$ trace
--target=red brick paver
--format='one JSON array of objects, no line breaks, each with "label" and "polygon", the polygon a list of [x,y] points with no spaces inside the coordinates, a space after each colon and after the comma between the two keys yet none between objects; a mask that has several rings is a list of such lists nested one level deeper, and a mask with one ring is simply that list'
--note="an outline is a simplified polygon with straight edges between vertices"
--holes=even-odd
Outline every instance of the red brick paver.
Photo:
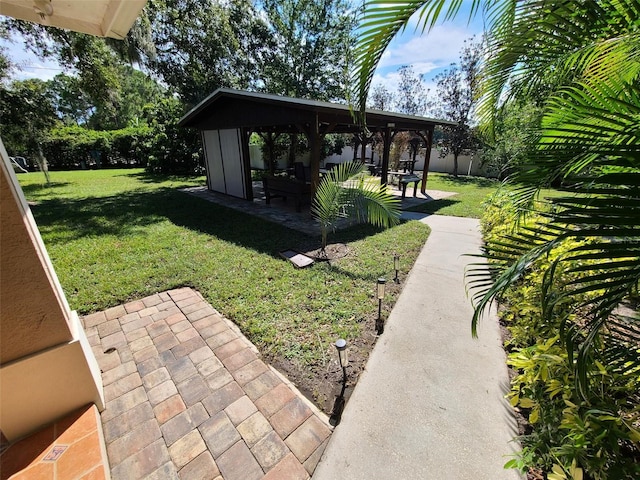
[{"label": "red brick paver", "polygon": [[258,352],[231,322],[221,316],[195,291],[188,287],[164,292],[84,317],[84,326],[101,368],[105,387],[106,407],[101,416],[113,479],[172,478],[177,479],[308,479],[313,473],[332,432],[327,419],[278,373],[262,361]]}]

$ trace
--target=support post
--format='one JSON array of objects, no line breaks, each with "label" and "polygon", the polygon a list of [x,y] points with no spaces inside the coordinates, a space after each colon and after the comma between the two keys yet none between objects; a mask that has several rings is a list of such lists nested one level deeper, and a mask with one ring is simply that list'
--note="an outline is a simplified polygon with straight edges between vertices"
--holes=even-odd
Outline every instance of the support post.
[{"label": "support post", "polygon": [[428,176],[429,167],[432,147],[433,139],[433,126],[425,132],[427,133],[426,138],[422,133],[418,133],[425,142],[426,145],[425,156],[421,186],[421,193],[426,196],[426,187]]},{"label": "support post", "polygon": [[386,186],[388,182],[388,175],[390,155],[390,149],[393,138],[396,134],[392,134],[390,127],[386,127],[382,132],[383,138],[383,155],[382,162],[381,181],[381,185]]},{"label": "support post", "polygon": [[311,184],[312,196],[315,195],[315,192],[319,183],[319,174],[321,150],[322,136],[320,133],[319,124],[319,119],[317,113],[316,113],[313,118],[312,124],[310,125],[309,138],[311,150],[310,162],[311,178]]}]

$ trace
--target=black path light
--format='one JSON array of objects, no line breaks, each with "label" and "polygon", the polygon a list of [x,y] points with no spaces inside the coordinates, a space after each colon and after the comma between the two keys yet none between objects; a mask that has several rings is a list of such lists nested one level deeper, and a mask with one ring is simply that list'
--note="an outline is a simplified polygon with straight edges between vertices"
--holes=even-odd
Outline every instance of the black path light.
[{"label": "black path light", "polygon": [[377,296],[379,305],[378,314],[378,318],[376,324],[376,328],[378,336],[384,332],[384,324],[381,316],[382,302],[385,295],[385,291],[386,279],[381,277],[377,281]]},{"label": "black path light", "polygon": [[340,365],[342,367],[343,375],[341,390],[338,396],[336,396],[331,416],[329,420],[329,423],[334,426],[338,425],[340,423],[345,404],[345,394],[347,378],[346,369],[348,362],[347,342],[343,339],[338,339],[334,344],[338,352],[338,356]]},{"label": "black path light", "polygon": [[345,339],[339,339],[335,342],[335,346],[338,352],[339,362],[341,367],[343,371],[343,383],[346,382],[347,375],[346,372],[346,368],[348,365],[348,360],[347,343]]},{"label": "black path light", "polygon": [[395,275],[394,281],[397,285],[399,282],[399,276],[398,278],[399,270],[399,255],[396,253],[394,253],[394,258],[393,256],[394,261],[394,265]]}]

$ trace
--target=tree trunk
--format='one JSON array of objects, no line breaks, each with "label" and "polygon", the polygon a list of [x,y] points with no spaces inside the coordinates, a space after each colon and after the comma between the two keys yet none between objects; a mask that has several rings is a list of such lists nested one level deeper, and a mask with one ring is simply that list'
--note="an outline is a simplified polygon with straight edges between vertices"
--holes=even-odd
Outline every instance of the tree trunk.
[{"label": "tree trunk", "polygon": [[39,166],[45,177],[46,181],[46,185],[49,186],[50,184],[50,178],[48,169],[48,165],[43,153],[40,143],[37,143],[37,155],[36,160]]},{"label": "tree trunk", "polygon": [[453,173],[454,177],[458,178],[458,154],[456,153],[454,153],[454,166]]}]

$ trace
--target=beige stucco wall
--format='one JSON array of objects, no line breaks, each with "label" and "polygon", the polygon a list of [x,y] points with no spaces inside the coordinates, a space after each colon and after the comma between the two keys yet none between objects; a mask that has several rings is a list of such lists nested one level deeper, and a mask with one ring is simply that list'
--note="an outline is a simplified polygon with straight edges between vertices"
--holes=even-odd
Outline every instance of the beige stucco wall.
[{"label": "beige stucco wall", "polygon": [[100,370],[77,316],[69,307],[16,176],[9,163],[6,151],[0,139],[0,431],[9,441],[13,441],[65,415],[84,404],[95,403],[100,409],[105,408]]},{"label": "beige stucco wall", "polygon": [[[104,401],[100,370],[81,326],[78,337],[68,342],[31,355],[0,367],[0,426],[3,433],[10,442],[26,435],[84,405],[94,403],[101,411],[104,407]],[[79,324],[79,319],[73,313],[74,321]]]},{"label": "beige stucco wall", "polygon": [[40,350],[70,341],[73,337],[70,324],[69,310],[52,268],[47,254],[28,207],[20,202],[11,178],[12,172],[8,172],[4,160],[0,172],[0,363],[3,364]]}]

